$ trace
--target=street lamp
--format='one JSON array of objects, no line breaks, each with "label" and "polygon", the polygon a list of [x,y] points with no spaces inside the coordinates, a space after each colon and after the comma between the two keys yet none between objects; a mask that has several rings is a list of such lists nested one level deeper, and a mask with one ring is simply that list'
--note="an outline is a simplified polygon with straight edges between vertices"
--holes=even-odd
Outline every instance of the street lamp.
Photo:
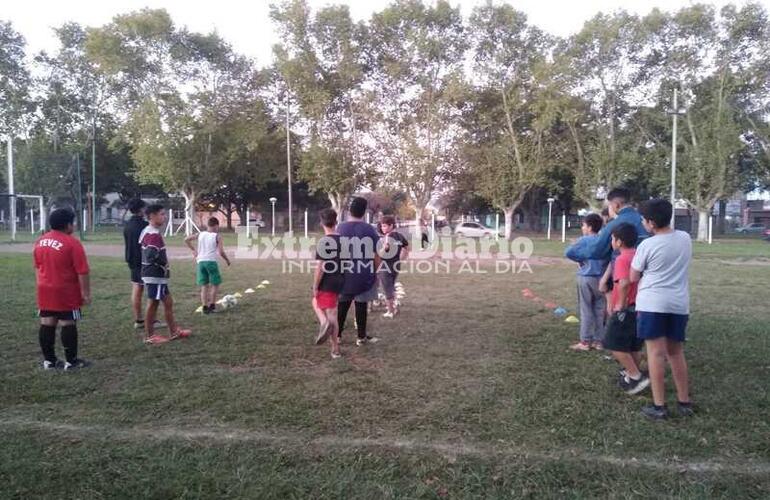
[{"label": "street lamp", "polygon": [[275,236],[275,205],[277,201],[277,197],[270,197],[269,200],[272,206],[272,236]]},{"label": "street lamp", "polygon": [[671,228],[675,228],[676,202],[676,172],[677,150],[677,127],[678,117],[686,113],[686,109],[678,107],[678,92],[676,87],[673,92],[673,105],[671,109],[667,109],[665,112],[673,117],[672,140],[671,178],[671,186],[670,199],[672,206]]},{"label": "street lamp", "polygon": [[552,217],[552,207],[555,200],[552,196],[547,199],[548,205],[548,216],[547,235],[547,239],[550,240],[551,239]]}]

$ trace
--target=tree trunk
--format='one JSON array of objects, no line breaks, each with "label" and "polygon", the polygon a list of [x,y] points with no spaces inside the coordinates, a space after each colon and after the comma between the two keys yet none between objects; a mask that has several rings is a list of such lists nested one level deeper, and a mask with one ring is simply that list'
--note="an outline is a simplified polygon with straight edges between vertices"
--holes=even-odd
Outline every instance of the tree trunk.
[{"label": "tree trunk", "polygon": [[228,209],[226,212],[226,220],[227,228],[228,230],[232,230],[232,213],[233,215],[232,209]]},{"label": "tree trunk", "polygon": [[513,231],[513,218],[515,207],[507,207],[503,209],[504,215],[504,221],[505,225],[504,232],[504,236],[506,240],[511,240]]},{"label": "tree trunk", "polygon": [[708,234],[709,210],[705,210],[698,208],[698,225],[697,240],[701,242],[708,242]]}]

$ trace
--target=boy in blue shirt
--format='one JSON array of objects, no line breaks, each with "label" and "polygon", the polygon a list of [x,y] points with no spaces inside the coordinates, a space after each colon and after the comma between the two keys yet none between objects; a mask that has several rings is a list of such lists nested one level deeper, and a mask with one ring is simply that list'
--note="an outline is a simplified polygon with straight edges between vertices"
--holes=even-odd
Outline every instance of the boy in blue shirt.
[{"label": "boy in blue shirt", "polygon": [[600,279],[604,273],[608,263],[608,259],[582,259],[576,256],[580,249],[588,245],[594,244],[603,225],[603,219],[597,214],[592,213],[584,218],[581,229],[584,236],[579,239],[565,251],[566,257],[578,263],[577,282],[578,308],[580,312],[580,341],[569,348],[575,351],[588,351],[592,349],[602,349],[606,300],[599,286]]}]

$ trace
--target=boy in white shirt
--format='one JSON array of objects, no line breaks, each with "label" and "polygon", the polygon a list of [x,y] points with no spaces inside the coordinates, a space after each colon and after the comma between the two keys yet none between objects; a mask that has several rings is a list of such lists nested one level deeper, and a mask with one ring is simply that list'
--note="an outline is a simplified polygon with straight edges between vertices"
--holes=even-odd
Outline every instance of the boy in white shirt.
[{"label": "boy in white shirt", "polygon": [[654,199],[643,204],[640,211],[644,226],[653,236],[644,240],[638,247],[631,266],[630,281],[639,283],[636,301],[637,321],[637,337],[645,341],[654,403],[642,408],[642,413],[649,418],[658,420],[668,418],[665,394],[665,377],[666,359],[670,365],[678,397],[678,413],[682,416],[691,416],[693,412],[689,394],[688,368],[683,351],[689,314],[689,270],[692,254],[692,244],[689,234],[670,227],[673,209],[671,203],[662,199]]},{"label": "boy in white shirt", "polygon": [[[229,267],[231,263],[224,249],[222,239],[219,233],[219,222],[217,218],[211,216],[207,223],[207,230],[197,234],[193,234],[185,238],[185,242],[192,252],[197,262],[197,283],[201,288],[200,296],[204,315],[215,312],[217,294],[222,281],[217,261],[217,254],[219,254]],[[197,250],[191,243],[197,239]]]}]

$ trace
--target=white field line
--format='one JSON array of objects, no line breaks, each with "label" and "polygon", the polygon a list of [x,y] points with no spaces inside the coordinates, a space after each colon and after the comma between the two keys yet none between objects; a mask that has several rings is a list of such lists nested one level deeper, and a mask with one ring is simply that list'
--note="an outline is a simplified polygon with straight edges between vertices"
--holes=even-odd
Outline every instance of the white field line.
[{"label": "white field line", "polygon": [[497,445],[481,443],[472,444],[443,441],[431,441],[403,438],[352,438],[340,436],[303,437],[299,434],[277,434],[253,430],[222,427],[134,427],[126,428],[96,425],[80,425],[15,418],[0,420],[0,427],[15,430],[35,430],[59,434],[91,437],[95,439],[116,438],[131,441],[164,441],[168,440],[191,441],[211,441],[217,443],[248,442],[291,446],[301,449],[315,448],[343,450],[358,449],[376,449],[433,453],[452,459],[465,456],[483,458],[510,458],[524,460],[598,463],[621,467],[632,467],[666,472],[719,473],[758,476],[770,475],[770,462],[757,460],[709,461],[692,461],[625,457],[588,453],[577,449],[557,451],[532,450],[507,443]]}]

